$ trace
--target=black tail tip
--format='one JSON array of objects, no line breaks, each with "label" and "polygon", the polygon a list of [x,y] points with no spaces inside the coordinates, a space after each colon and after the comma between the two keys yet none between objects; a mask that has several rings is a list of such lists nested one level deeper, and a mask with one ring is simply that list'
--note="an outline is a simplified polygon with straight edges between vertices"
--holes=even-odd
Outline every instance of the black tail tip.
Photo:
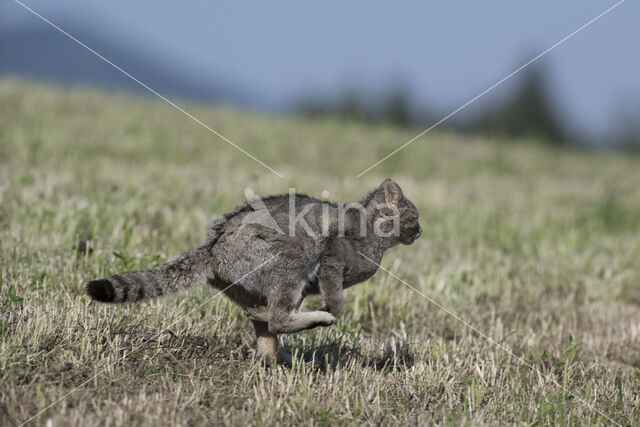
[{"label": "black tail tip", "polygon": [[108,280],[104,279],[90,281],[86,286],[86,291],[89,296],[93,299],[100,302],[114,302],[115,294],[113,286]]}]

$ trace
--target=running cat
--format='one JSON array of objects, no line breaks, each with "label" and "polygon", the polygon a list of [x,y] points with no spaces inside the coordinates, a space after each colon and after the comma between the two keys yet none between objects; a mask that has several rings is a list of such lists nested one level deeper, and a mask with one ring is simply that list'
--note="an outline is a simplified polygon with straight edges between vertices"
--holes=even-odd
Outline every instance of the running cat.
[{"label": "running cat", "polygon": [[[276,361],[289,362],[291,357],[279,349],[277,335],[297,332],[334,323],[342,305],[342,290],[373,277],[386,250],[400,243],[409,245],[421,235],[417,208],[405,197],[399,185],[389,178],[359,202],[340,205],[294,193],[264,198],[248,202],[213,223],[206,244],[166,264],[150,270],[127,272],[89,282],[86,287],[87,294],[96,301],[112,303],[129,302],[175,293],[196,286],[205,280],[243,308],[253,324],[257,337],[257,356],[270,363]],[[299,313],[298,309],[305,296],[321,293],[326,306],[317,311]]]}]

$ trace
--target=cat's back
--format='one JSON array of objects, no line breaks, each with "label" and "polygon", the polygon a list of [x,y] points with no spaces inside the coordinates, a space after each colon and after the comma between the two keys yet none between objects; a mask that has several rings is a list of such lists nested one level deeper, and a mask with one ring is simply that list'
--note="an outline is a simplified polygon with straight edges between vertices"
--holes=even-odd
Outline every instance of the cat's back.
[{"label": "cat's back", "polygon": [[[277,256],[280,260],[271,268],[286,268],[293,274],[304,274],[309,265],[315,265],[326,248],[327,237],[322,235],[322,206],[326,203],[304,195],[296,195],[293,199],[287,194],[268,197],[248,202],[225,215],[213,224],[209,238],[212,254],[219,267],[219,272],[225,274],[229,280],[235,280],[270,259]],[[293,228],[290,230],[290,220],[296,221]]]},{"label": "cat's back", "polygon": [[248,225],[254,225],[272,229],[300,239],[323,237],[323,221],[330,221],[335,222],[337,215],[337,205],[327,201],[322,201],[303,194],[282,194],[249,201],[226,214],[219,220],[214,223],[210,233],[212,237],[225,233],[233,232]]}]

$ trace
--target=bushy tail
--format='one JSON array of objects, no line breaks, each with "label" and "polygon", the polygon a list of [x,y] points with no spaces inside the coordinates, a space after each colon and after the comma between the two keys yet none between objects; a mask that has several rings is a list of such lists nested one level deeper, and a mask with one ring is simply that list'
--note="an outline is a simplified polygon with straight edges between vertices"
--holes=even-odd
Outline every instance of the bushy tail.
[{"label": "bushy tail", "polygon": [[211,265],[211,256],[209,250],[204,246],[198,249],[188,252],[177,259],[168,263],[150,270],[127,272],[102,279],[90,281],[86,286],[87,294],[96,301],[112,303],[131,302],[153,297],[176,293],[196,286],[208,276],[212,274]]}]

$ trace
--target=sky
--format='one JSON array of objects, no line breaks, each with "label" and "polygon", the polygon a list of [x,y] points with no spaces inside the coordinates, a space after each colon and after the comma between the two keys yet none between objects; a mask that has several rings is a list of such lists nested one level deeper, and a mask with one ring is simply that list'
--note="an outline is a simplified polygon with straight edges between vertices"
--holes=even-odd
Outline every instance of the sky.
[{"label": "sky", "polygon": [[[558,42],[613,5],[617,1],[573,0],[560,1],[466,0],[380,2],[376,1],[330,1],[316,2],[284,1],[260,2],[232,1],[126,1],[20,0],[59,26],[81,27],[99,33],[114,43],[125,45],[156,59],[158,64],[169,69],[188,69],[192,76],[223,75],[255,95],[256,105],[265,109],[281,109],[307,95],[329,96],[353,87],[373,93],[395,82],[404,82],[416,102],[446,114],[468,101],[546,49]],[[547,70],[552,92],[569,128],[594,134],[610,130],[623,109],[640,107],[640,1],[626,0],[616,8],[535,62]],[[0,34],[23,28],[47,26],[13,0],[3,0],[0,9]],[[485,95],[459,114],[470,114],[506,96],[516,82],[515,77]]]}]

